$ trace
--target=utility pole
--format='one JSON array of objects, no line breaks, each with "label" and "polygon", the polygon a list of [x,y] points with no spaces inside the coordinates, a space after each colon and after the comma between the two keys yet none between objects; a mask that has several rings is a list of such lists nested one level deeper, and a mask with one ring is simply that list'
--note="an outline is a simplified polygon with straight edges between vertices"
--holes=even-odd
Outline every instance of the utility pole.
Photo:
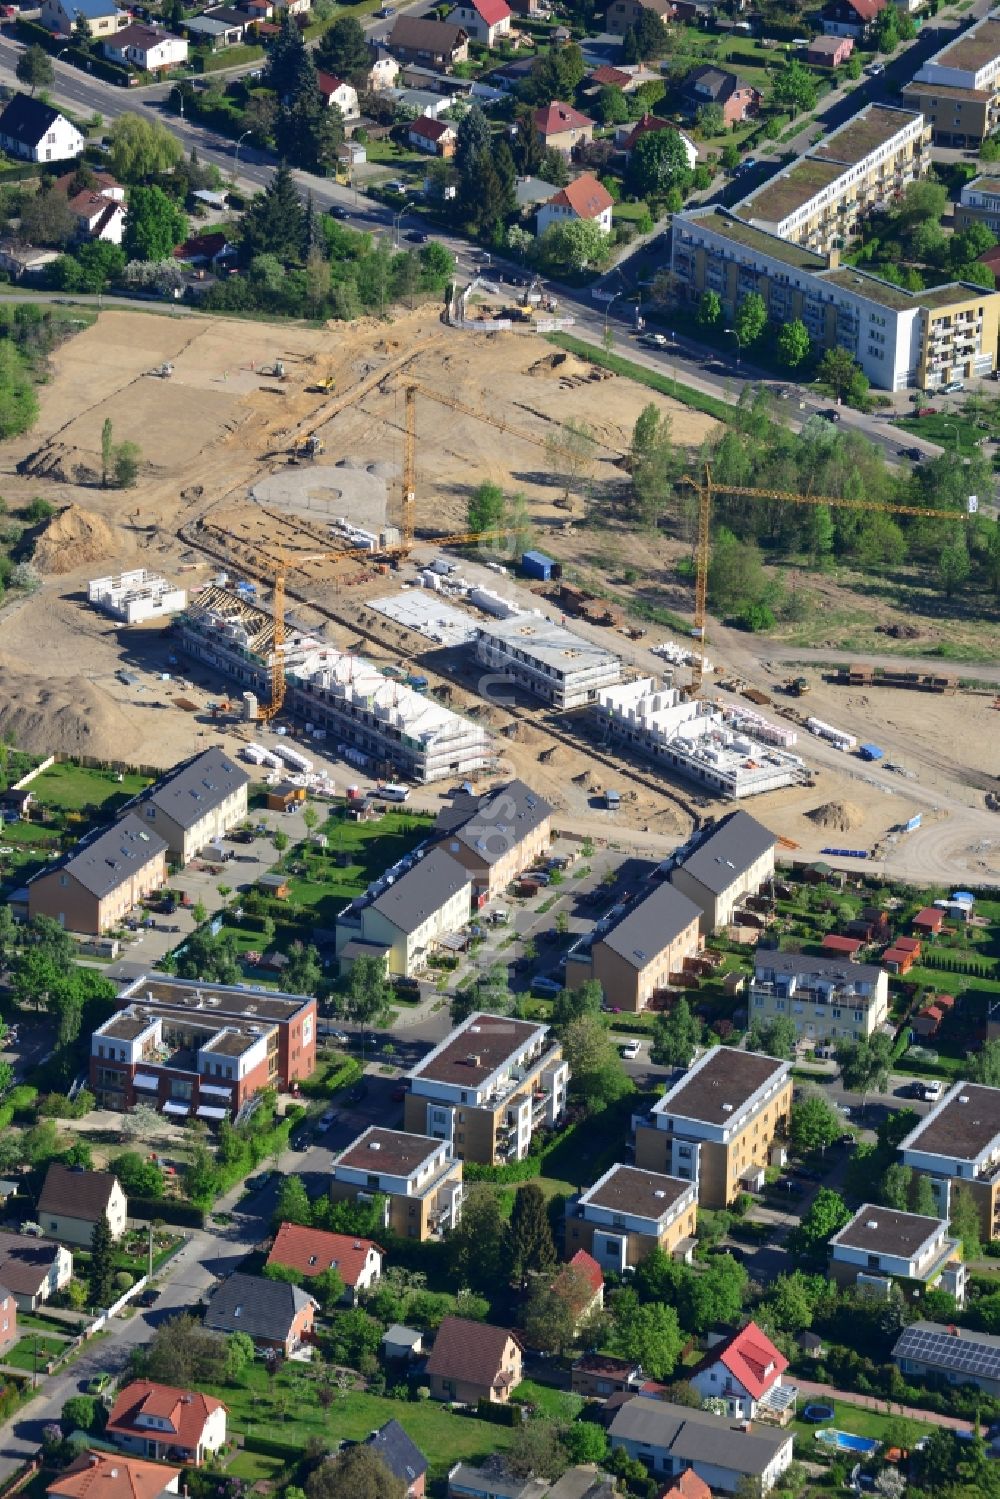
[{"label": "utility pole", "polygon": [[148,1246],[147,1269],[147,1276],[150,1280],[153,1275],[153,1225],[151,1220],[148,1225]]}]

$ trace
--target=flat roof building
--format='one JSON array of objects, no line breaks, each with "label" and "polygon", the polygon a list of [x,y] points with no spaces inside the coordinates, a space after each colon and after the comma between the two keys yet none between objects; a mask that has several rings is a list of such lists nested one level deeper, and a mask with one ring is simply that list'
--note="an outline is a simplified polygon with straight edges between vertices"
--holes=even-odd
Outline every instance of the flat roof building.
[{"label": "flat roof building", "polygon": [[899,1145],[901,1163],[929,1177],[940,1217],[950,1218],[952,1192],[961,1185],[972,1196],[980,1215],[983,1238],[988,1241],[1000,1238],[1000,1089],[959,1080]]},{"label": "flat roof building", "polygon": [[658,1173],[636,1166],[615,1164],[599,1180],[567,1205],[565,1235],[567,1257],[581,1250],[588,1252],[602,1269],[621,1274],[634,1267],[657,1248],[672,1256],[690,1258],[693,1248],[697,1214],[697,1184],[691,1180]]},{"label": "flat roof building", "polygon": [[961,1242],[948,1234],[948,1223],[936,1217],[906,1212],[865,1202],[848,1224],[830,1239],[828,1249],[831,1276],[841,1285],[855,1284],[886,1296],[895,1283],[911,1301],[936,1288],[952,1294],[959,1306],[964,1305],[968,1270],[962,1261]]},{"label": "flat roof building", "polygon": [[455,1157],[451,1143],[425,1135],[373,1126],[365,1130],[333,1160],[330,1193],[333,1200],[367,1200],[375,1193],[386,1195],[386,1224],[396,1235],[421,1240],[438,1238],[460,1221],[463,1192],[463,1163]]},{"label": "flat roof building", "polygon": [[603,647],[549,620],[543,614],[522,614],[505,619],[492,621],[477,628],[476,657],[481,664],[499,672],[551,706],[560,709],[576,707],[594,701],[599,690],[618,682],[621,674],[621,659]]},{"label": "flat roof building", "polygon": [[791,1063],[754,1053],[716,1045],[705,1052],[665,1093],[645,1120],[636,1127],[635,1164],[697,1182],[699,1203],[708,1208],[725,1207],[770,1164],[772,1147],[783,1139],[790,1114],[792,1090]]},{"label": "flat roof building", "polygon": [[157,617],[165,617],[179,612],[186,607],[187,597],[185,590],[173,585],[161,576],[141,568],[122,573],[118,578],[111,575],[90,581],[88,585],[88,599],[91,604],[127,625],[137,625]]}]

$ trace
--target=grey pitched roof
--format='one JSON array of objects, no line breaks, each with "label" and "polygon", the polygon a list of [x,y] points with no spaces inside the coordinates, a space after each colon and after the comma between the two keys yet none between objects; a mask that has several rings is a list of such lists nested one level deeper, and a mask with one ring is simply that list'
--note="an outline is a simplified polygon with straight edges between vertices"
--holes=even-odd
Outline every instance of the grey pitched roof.
[{"label": "grey pitched roof", "polygon": [[394,46],[432,53],[449,53],[459,48],[468,38],[464,29],[457,24],[419,18],[407,15],[397,16],[387,42],[390,51]]},{"label": "grey pitched roof", "polygon": [[662,882],[644,899],[635,906],[609,931],[599,939],[608,949],[617,954],[637,970],[641,970],[656,956],[694,922],[700,921],[701,909],[684,894],[666,882]]},{"label": "grey pitched roof", "polygon": [[254,1336],[282,1342],[288,1335],[294,1316],[314,1298],[300,1287],[258,1276],[235,1273],[223,1281],[210,1300],[205,1316],[205,1327],[224,1332],[242,1331]]},{"label": "grey pitched roof", "polygon": [[45,869],[42,875],[51,876],[57,869],[70,875],[99,900],[119,887],[123,882],[167,849],[167,843],[156,832],[146,828],[134,814],[128,814],[109,829],[81,847],[62,863]]},{"label": "grey pitched roof", "polygon": [[[10,137],[27,146],[36,147],[60,116],[59,111],[40,100],[18,92],[4,110],[0,119],[0,134]],[[75,8],[68,5],[70,12]]]},{"label": "grey pitched roof", "polygon": [[514,780],[504,787],[480,799],[460,826],[452,829],[451,838],[462,843],[489,866],[496,863],[551,816],[553,808],[542,796],[521,780]]},{"label": "grey pitched roof", "polygon": [[812,987],[814,982],[830,984],[852,990],[863,984],[874,985],[883,971],[877,966],[854,963],[839,956],[798,954],[776,950],[758,950],[755,960],[755,974],[759,978],[772,974],[776,977],[793,977],[806,987]]},{"label": "grey pitched roof", "polygon": [[921,1320],[913,1323],[902,1331],[892,1351],[892,1358],[896,1361],[907,1359],[929,1365],[937,1369],[973,1379],[985,1377],[994,1380],[1000,1378],[1000,1337]]},{"label": "grey pitched roof", "polygon": [[144,797],[182,828],[189,828],[199,822],[213,809],[249,782],[249,776],[218,748],[213,747],[187,762],[153,787]]},{"label": "grey pitched roof", "polygon": [[6,1287],[16,1294],[36,1295],[49,1275],[53,1264],[61,1252],[59,1246],[53,1242],[15,1233],[0,1232],[0,1274]]},{"label": "grey pitched roof", "polygon": [[740,1474],[761,1475],[778,1453],[792,1438],[787,1431],[767,1431],[758,1426],[748,1431],[713,1413],[675,1405],[652,1398],[636,1396],[621,1407],[610,1426],[610,1435],[665,1451],[683,1462],[710,1464]]},{"label": "grey pitched roof", "polygon": [[38,1202],[38,1213],[48,1212],[57,1216],[66,1216],[94,1222],[106,1211],[117,1180],[113,1173],[74,1169],[56,1163],[49,1166]]},{"label": "grey pitched roof", "polygon": [[736,811],[710,832],[694,851],[680,866],[714,894],[721,894],[740,875],[777,843],[775,835],[744,811]]},{"label": "grey pitched roof", "polygon": [[471,874],[441,849],[434,849],[371,903],[373,908],[404,933],[415,931],[424,924],[430,915],[464,887],[471,885]]},{"label": "grey pitched roof", "polygon": [[396,1419],[391,1419],[381,1428],[370,1435],[367,1442],[378,1454],[396,1477],[408,1486],[427,1470],[427,1460],[423,1454]]}]

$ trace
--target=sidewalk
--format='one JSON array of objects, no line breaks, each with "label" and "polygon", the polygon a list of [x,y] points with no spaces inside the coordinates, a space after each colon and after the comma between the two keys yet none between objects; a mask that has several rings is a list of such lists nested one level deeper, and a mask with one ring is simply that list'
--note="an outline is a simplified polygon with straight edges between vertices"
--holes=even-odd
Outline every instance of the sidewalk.
[{"label": "sidewalk", "polygon": [[903,1406],[882,1398],[839,1390],[826,1384],[796,1378],[795,1382],[802,1395],[833,1400],[889,1416],[893,1415],[922,1422],[957,1431],[970,1431],[971,1421],[939,1414],[918,1408]]}]

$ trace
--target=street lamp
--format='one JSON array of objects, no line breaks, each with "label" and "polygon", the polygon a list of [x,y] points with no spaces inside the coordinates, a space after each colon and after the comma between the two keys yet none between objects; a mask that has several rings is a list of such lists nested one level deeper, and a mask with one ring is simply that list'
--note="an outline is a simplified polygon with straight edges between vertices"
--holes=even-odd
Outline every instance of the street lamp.
[{"label": "street lamp", "polygon": [[237,175],[239,151],[243,141],[254,132],[251,130],[246,130],[238,139],[235,146],[233,172],[233,180],[235,183]]},{"label": "street lamp", "polygon": [[955,434],[955,447],[956,455],[960,453],[960,428],[956,423],[944,421],[941,423],[944,428],[953,430]]},{"label": "street lamp", "polygon": [[735,327],[726,327],[724,331],[731,334],[735,337],[737,346],[736,359],[736,366],[738,370],[740,366],[741,348],[741,340],[739,332]]},{"label": "street lamp", "polygon": [[606,304],[606,308],[604,324],[604,341],[607,342],[609,329],[609,320],[611,308],[614,301],[622,294],[622,290],[621,289],[612,294]]},{"label": "street lamp", "polygon": [[394,248],[399,249],[399,229],[401,219],[412,199],[406,199],[399,208],[398,212],[394,214]]}]

